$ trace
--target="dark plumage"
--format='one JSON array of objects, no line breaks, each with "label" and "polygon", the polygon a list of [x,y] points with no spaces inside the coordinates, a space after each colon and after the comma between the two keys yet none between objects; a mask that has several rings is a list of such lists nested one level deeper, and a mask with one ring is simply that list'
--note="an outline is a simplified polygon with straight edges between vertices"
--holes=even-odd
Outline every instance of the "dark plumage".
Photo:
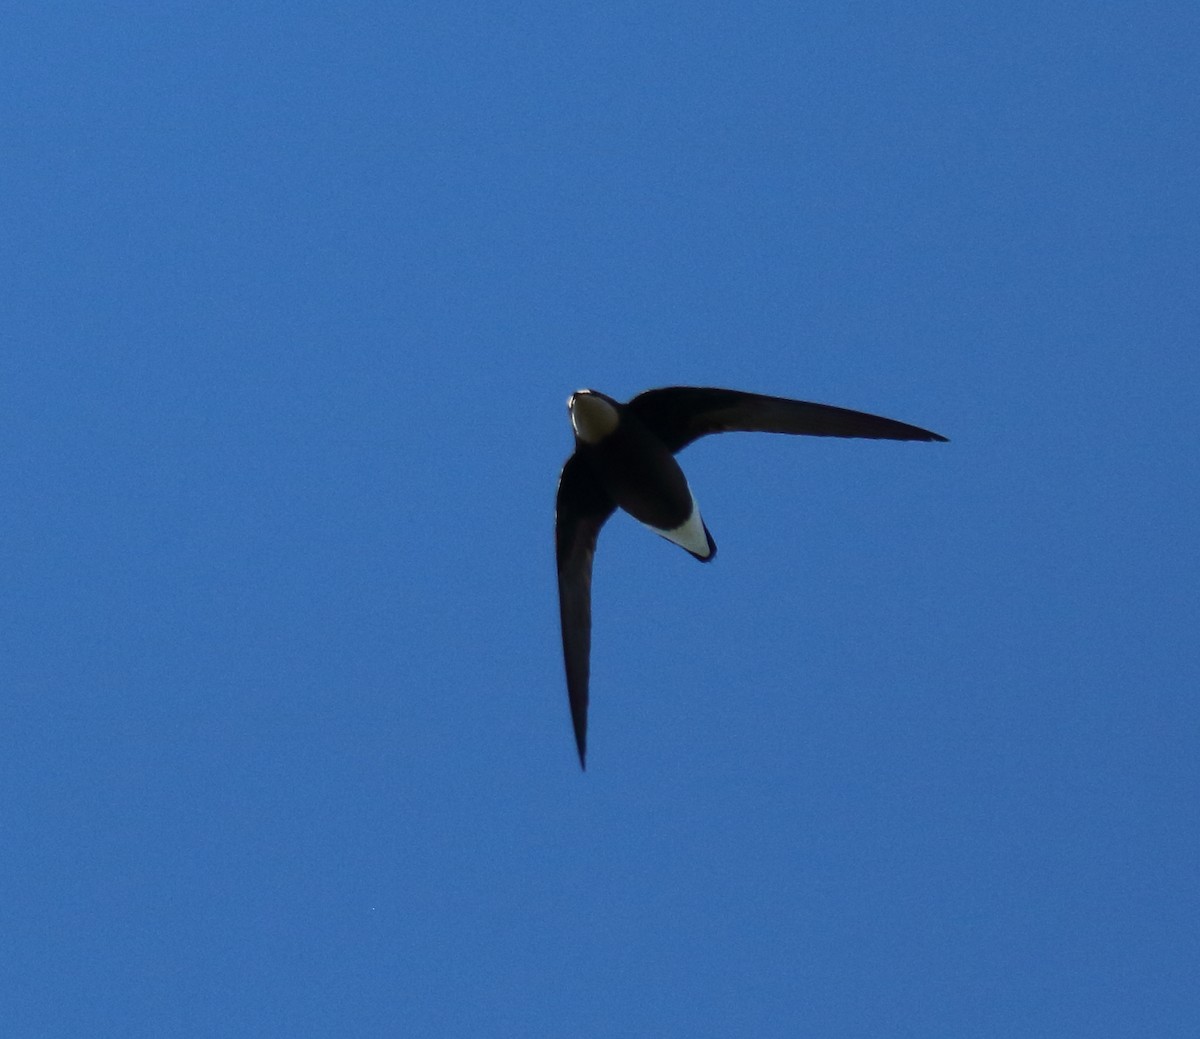
[{"label": "dark plumage", "polygon": [[580,390],[567,401],[575,436],[575,451],[563,467],[556,500],[556,549],[563,647],[571,714],[581,767],[585,767],[591,618],[590,601],[592,563],[599,529],[618,506],[702,561],[711,561],[717,548],[701,517],[685,477],[673,455],[701,436],[726,431],[754,431],[805,435],[945,442],[946,437],[902,422],[837,407],[717,388],[670,387],[645,391],[623,405],[593,390]]}]

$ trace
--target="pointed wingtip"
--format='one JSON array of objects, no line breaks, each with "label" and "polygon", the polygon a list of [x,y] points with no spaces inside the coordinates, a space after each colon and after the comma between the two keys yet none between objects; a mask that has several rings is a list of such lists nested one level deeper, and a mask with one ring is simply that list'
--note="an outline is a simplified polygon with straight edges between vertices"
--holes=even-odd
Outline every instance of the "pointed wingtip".
[{"label": "pointed wingtip", "polygon": [[[581,724],[577,724],[574,731],[577,753],[581,770],[586,773],[587,736],[586,725],[586,714],[585,712]],[[578,722],[578,719],[572,719]]]},{"label": "pointed wingtip", "polygon": [[578,758],[581,770],[586,772],[587,736],[586,702],[583,707],[582,717],[577,717],[573,712],[574,733]]}]

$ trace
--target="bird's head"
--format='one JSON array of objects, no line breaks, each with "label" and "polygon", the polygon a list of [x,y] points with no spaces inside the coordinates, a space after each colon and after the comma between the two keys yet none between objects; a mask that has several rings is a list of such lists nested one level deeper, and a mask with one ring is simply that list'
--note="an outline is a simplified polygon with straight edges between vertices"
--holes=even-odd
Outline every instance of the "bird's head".
[{"label": "bird's head", "polygon": [[589,389],[581,389],[571,395],[567,403],[571,421],[576,437],[585,444],[595,444],[602,440],[615,430],[619,422],[618,403],[605,395]]}]

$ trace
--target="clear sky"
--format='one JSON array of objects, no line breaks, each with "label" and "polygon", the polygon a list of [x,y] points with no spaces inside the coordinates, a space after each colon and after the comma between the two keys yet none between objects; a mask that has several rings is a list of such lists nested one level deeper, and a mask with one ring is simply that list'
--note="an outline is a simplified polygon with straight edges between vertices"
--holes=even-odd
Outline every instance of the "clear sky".
[{"label": "clear sky", "polygon": [[[1200,366],[1200,9],[1194,2],[836,3],[289,3],[8,4],[0,44],[0,480],[0,1017],[5,1037],[341,1036],[602,1037],[1186,1037],[1200,1035],[1200,690],[1197,413]],[[670,383],[727,386],[869,410],[945,433],[948,445],[733,435],[703,440],[680,455],[721,553],[707,567],[620,515],[603,530],[596,560],[590,770],[575,762],[560,655],[552,533],[554,486],[571,444],[565,397],[583,385],[620,397]]]}]

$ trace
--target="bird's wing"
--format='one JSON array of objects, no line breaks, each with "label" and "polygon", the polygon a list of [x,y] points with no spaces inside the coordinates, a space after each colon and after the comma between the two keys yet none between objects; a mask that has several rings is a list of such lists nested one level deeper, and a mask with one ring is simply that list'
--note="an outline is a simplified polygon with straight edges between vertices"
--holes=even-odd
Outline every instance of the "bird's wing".
[{"label": "bird's wing", "polygon": [[559,482],[556,501],[556,551],[563,650],[571,714],[581,767],[585,767],[591,621],[591,585],[592,565],[598,533],[616,505],[596,479],[586,461],[574,454],[565,464]]},{"label": "bird's wing", "polygon": [[837,407],[726,389],[695,387],[669,387],[644,391],[625,405],[673,451],[677,452],[701,436],[728,431],[768,432],[820,436],[875,438],[900,440],[945,441],[939,434],[891,419]]}]

